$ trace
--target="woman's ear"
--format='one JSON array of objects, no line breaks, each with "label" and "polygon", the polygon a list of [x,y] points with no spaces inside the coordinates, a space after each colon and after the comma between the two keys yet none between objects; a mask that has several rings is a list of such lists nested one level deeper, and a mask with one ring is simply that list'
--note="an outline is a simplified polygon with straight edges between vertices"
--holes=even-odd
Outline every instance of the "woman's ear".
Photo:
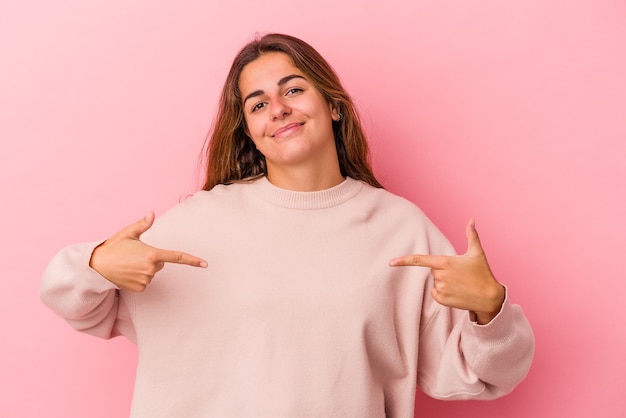
[{"label": "woman's ear", "polygon": [[336,122],[341,120],[342,116],[340,109],[341,109],[341,105],[339,102],[335,102],[330,104],[331,116],[332,120]]}]

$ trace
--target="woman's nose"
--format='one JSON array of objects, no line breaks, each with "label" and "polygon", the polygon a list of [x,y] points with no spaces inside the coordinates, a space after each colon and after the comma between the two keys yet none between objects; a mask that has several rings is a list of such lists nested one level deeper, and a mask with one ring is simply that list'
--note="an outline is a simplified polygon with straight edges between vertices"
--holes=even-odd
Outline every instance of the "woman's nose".
[{"label": "woman's nose", "polygon": [[270,113],[272,120],[282,119],[283,118],[291,113],[290,107],[280,98],[276,98],[270,102]]}]

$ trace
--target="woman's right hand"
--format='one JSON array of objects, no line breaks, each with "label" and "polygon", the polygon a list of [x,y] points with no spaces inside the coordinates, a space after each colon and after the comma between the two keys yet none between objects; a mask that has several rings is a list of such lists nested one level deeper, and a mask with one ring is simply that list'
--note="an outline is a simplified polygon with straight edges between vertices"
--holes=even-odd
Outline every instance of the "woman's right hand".
[{"label": "woman's right hand", "polygon": [[137,292],[143,291],[150,283],[155,274],[163,268],[166,263],[173,263],[184,264],[197,267],[207,267],[207,263],[201,259],[183,252],[160,249],[147,245],[140,240],[141,235],[151,227],[156,216],[152,212],[144,218],[126,227],[94,249],[90,261],[90,267],[120,288]]}]

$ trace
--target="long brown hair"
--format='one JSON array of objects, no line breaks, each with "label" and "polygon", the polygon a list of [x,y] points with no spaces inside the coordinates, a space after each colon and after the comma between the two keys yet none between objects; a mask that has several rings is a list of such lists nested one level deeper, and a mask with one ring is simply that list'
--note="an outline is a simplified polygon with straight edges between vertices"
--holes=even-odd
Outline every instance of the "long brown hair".
[{"label": "long brown hair", "polygon": [[334,104],[343,116],[341,120],[333,123],[333,127],[341,174],[363,181],[375,187],[382,188],[372,172],[369,156],[369,149],[358,114],[350,97],[341,84],[335,72],[323,57],[312,47],[300,39],[285,34],[267,34],[250,42],[241,49],[234,60],[223,88],[215,121],[206,146],[207,160],[206,179],[202,190],[209,190],[219,184],[228,184],[250,178],[266,175],[266,164],[264,156],[259,152],[245,131],[245,122],[239,85],[239,77],[245,66],[258,58],[264,53],[279,52],[287,54],[293,62],[313,83],[329,103]]}]

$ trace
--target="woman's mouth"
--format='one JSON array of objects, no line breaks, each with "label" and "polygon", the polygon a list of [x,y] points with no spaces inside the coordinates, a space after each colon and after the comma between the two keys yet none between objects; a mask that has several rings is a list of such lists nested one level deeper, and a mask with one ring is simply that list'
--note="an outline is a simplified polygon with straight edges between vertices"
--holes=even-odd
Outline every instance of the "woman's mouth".
[{"label": "woman's mouth", "polygon": [[282,138],[290,135],[299,129],[305,123],[291,123],[289,124],[284,126],[275,131],[271,136],[273,138]]}]

